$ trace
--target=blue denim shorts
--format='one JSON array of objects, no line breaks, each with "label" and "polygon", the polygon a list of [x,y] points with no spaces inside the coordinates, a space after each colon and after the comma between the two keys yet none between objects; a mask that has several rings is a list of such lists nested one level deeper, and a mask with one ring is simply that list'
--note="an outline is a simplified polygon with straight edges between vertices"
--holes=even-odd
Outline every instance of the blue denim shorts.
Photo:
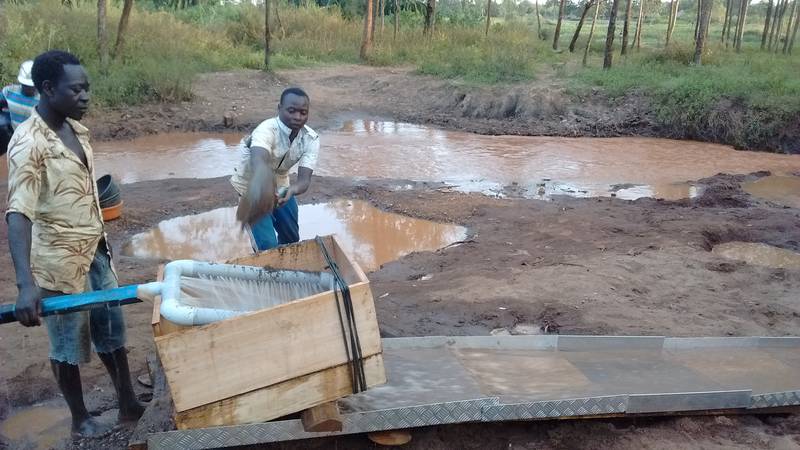
[{"label": "blue denim shorts", "polygon": [[[124,347],[125,343],[125,325],[121,306],[96,308],[67,314],[48,316],[44,318],[50,341],[49,358],[56,361],[76,365],[90,361],[91,355],[90,340],[98,353],[110,353]],[[111,266],[111,260],[105,246],[102,242],[96,251],[87,280],[87,291],[110,289],[118,287],[118,280]]]}]

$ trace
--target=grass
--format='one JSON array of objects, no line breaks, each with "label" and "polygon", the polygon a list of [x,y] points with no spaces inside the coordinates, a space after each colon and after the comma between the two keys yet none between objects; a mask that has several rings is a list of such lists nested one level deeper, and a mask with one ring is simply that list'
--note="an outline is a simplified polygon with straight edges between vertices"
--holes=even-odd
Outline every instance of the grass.
[{"label": "grass", "polygon": [[[738,54],[720,44],[721,23],[713,23],[702,68],[688,65],[693,54],[691,17],[678,23],[670,48],[664,48],[665,20],[646,22],[641,47],[622,58],[617,51],[613,70],[600,70],[607,22],[600,20],[592,42],[588,68],[579,67],[589,26],[585,26],[575,54],[566,51],[577,22],[565,21],[560,42],[561,52],[551,51],[553,20],[549,16],[542,21],[547,41],[536,38],[535,17],[528,16],[513,20],[494,19],[488,37],[484,36],[483,22],[477,14],[439,18],[436,31],[429,39],[421,35],[421,16],[405,10],[397,39],[393,38],[392,16],[387,16],[383,32],[377,24],[376,41],[367,63],[381,66],[402,65],[415,67],[419,73],[479,84],[509,83],[532,80],[543,74],[565,79],[571,91],[579,92],[599,85],[613,98],[633,92],[648,99],[659,123],[686,133],[686,137],[700,137],[752,148],[800,115],[800,57],[759,52],[761,19],[753,16],[744,37],[745,52]],[[148,100],[173,101],[189,98],[191,78],[204,71],[240,68],[261,68],[263,57],[263,10],[250,5],[201,6],[178,11],[156,11],[137,8],[134,12],[124,53],[105,74],[100,73],[95,47],[95,12],[91,2],[69,10],[55,0],[37,0],[27,3],[4,4],[5,22],[0,30],[0,77],[5,83],[13,79],[20,61],[48,48],[67,48],[81,56],[91,73],[97,100],[106,105],[133,104]],[[353,11],[319,7],[297,8],[279,1],[280,21],[273,26],[272,69],[359,62],[358,54],[363,26],[361,19],[351,19]],[[120,10],[112,6],[108,17],[112,43]],[[742,114],[725,113],[725,108]]]}]

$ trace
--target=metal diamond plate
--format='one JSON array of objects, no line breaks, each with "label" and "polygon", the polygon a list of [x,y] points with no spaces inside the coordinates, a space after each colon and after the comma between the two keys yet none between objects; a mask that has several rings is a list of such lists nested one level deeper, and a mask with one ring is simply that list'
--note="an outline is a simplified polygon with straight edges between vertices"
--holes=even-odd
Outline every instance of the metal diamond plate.
[{"label": "metal diamond plate", "polygon": [[306,433],[300,420],[292,420],[226,427],[176,431],[153,434],[148,437],[148,448],[191,450],[198,449],[219,448],[329,436],[447,424],[483,421],[483,410],[499,403],[496,397],[478,399],[354,413],[343,415],[343,431],[338,433]]},{"label": "metal diamond plate", "polygon": [[490,406],[484,409],[484,421],[498,421],[580,416],[585,416],[621,413],[626,412],[628,395],[610,396],[548,401],[542,401]]},{"label": "metal diamond plate", "polygon": [[788,406],[795,406],[800,405],[800,391],[786,391],[782,392],[768,393],[752,395],[750,409],[758,408],[764,408]]}]

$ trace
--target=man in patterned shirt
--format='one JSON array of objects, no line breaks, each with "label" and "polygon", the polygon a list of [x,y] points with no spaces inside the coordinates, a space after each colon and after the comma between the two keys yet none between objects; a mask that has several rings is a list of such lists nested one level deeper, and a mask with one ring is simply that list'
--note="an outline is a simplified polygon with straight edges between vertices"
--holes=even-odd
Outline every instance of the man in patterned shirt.
[{"label": "man in patterned shirt", "polygon": [[[105,235],[94,175],[93,155],[88,132],[78,121],[87,112],[89,100],[89,82],[86,72],[74,55],[60,51],[51,51],[37,56],[33,66],[33,79],[42,100],[30,117],[16,129],[9,145],[8,160],[8,205],[6,214],[10,251],[14,265],[19,293],[14,313],[23,326],[40,325],[41,297],[113,288],[118,285]],[[91,354],[90,340],[110,374],[119,399],[119,420],[138,420],[144,409],[136,399],[131,382],[125,346],[125,326],[120,306],[45,317],[50,343],[49,357],[54,374],[71,412],[73,437],[97,437],[111,430],[111,424],[102,424],[89,414],[84,403],[78,363],[88,362]]]}]

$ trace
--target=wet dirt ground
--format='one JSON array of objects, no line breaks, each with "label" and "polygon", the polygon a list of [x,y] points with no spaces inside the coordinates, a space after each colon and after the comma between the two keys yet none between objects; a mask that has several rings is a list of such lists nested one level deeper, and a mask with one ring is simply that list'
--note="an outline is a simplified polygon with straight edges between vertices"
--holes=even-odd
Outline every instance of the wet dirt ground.
[{"label": "wet dirt ground", "polygon": [[[697,197],[687,200],[554,197],[548,202],[527,198],[519,185],[504,186],[502,198],[458,192],[438,183],[341,177],[315,177],[310,191],[299,199],[302,204],[359,199],[385,211],[467,227],[465,242],[438,251],[413,253],[369,273],[383,336],[484,335],[501,328],[514,332],[690,336],[793,335],[800,327],[800,271],[750,264],[713,253],[713,246],[727,242],[760,242],[795,252],[800,251],[800,209],[748,195],[740,186],[763,178],[764,174],[722,175],[693,181],[701,189]],[[543,422],[539,423],[440,427],[416,430],[409,448],[428,449],[471,448],[479,449],[536,448],[630,449],[653,448],[800,448],[800,418],[776,415],[767,417],[746,416]],[[182,179],[172,178],[123,184],[124,216],[107,224],[113,246],[119,250],[137,234],[148,231],[164,220],[234,206],[236,197],[226,178]],[[47,340],[43,328],[25,329],[15,324],[0,326],[0,420],[39,402],[60,401],[47,361]],[[144,303],[126,307],[131,365],[134,376],[146,372],[145,357],[154,350],[150,327],[151,305]],[[89,409],[100,413],[114,408],[113,388],[97,358],[82,370]],[[130,257],[117,250],[115,257],[122,284],[154,280],[159,260]],[[337,97],[337,88],[312,87],[329,96],[316,119],[322,130],[341,126],[333,119],[338,98],[343,109],[356,110],[362,97]],[[5,226],[0,231],[0,302],[13,302],[16,294]],[[274,446],[280,448],[375,448],[362,435],[335,440],[320,440]],[[125,448],[130,426],[101,441],[60,442],[58,448]],[[222,96],[231,85],[233,104],[250,81],[238,85],[219,74],[228,83],[215,86]],[[142,111],[132,111],[118,124],[135,123],[132,128],[149,126]],[[360,107],[367,112],[387,111],[389,99],[376,98]],[[206,106],[208,117],[221,116],[232,104]],[[275,84],[262,96],[275,96],[282,84]],[[166,105],[162,108],[193,108],[197,106]],[[5,185],[0,182],[0,198],[6,195]],[[118,122],[110,116],[106,129]]]}]

